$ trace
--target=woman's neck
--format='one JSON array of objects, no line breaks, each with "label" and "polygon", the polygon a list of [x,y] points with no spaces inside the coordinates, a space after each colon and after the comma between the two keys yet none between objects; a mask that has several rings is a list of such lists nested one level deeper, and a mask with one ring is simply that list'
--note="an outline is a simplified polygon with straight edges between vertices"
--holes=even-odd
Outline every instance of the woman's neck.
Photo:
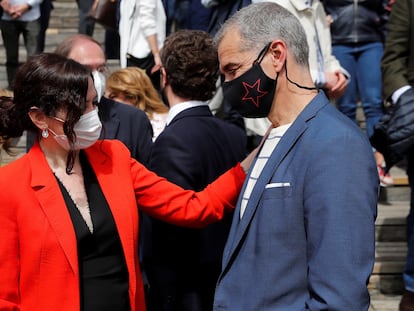
[{"label": "woman's neck", "polygon": [[[61,170],[65,171],[66,169],[68,155],[68,151],[59,146],[57,143],[52,142],[47,139],[41,139],[39,143],[40,147],[43,152],[48,163],[53,172]],[[76,152],[74,164],[72,172],[76,171],[76,169],[80,167],[79,152]]]}]

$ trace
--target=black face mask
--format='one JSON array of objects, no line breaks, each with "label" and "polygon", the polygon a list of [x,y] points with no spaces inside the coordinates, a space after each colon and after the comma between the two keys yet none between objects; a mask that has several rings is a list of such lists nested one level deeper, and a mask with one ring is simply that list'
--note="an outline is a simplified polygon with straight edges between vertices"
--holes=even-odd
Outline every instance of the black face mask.
[{"label": "black face mask", "polygon": [[277,81],[268,77],[263,71],[260,64],[269,48],[271,43],[268,43],[254,62],[252,68],[247,71],[237,78],[227,82],[222,82],[223,93],[225,104],[229,104],[234,109],[240,113],[243,117],[254,118],[259,118],[268,116],[272,105]]}]

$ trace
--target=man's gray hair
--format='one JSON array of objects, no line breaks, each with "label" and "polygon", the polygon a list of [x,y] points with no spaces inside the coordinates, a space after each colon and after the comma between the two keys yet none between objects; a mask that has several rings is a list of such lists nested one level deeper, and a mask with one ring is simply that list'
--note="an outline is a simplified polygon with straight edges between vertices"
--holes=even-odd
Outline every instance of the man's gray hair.
[{"label": "man's gray hair", "polygon": [[280,39],[286,43],[288,49],[293,55],[298,64],[308,66],[308,46],[305,31],[297,18],[286,9],[277,4],[269,2],[262,2],[248,5],[237,12],[224,23],[214,38],[215,43],[217,47],[228,32],[236,31],[240,31],[241,41],[240,52],[253,50],[259,52],[268,43],[277,39]]}]

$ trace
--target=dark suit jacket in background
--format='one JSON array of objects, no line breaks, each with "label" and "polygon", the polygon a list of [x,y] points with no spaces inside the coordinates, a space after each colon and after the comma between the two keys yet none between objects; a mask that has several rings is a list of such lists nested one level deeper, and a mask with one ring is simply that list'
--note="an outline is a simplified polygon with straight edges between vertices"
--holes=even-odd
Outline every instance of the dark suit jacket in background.
[{"label": "dark suit jacket in background", "polygon": [[114,101],[105,97],[102,97],[99,104],[99,113],[103,125],[103,129],[101,135],[101,139],[117,139],[123,142],[131,152],[131,156],[143,164],[147,166],[152,146],[152,128],[148,118],[143,111],[131,106]]},{"label": "dark suit jacket in background", "polygon": [[[208,106],[200,106],[187,109],[178,114],[160,135],[154,143],[149,165],[151,170],[186,189],[201,190],[229,168],[245,157],[246,149],[246,139],[245,132],[236,126],[221,120],[213,116]],[[173,276],[163,273],[163,279],[155,280],[151,273],[147,273],[151,291],[168,290],[168,286],[174,287],[178,293],[184,286],[189,290],[197,291],[194,282],[199,282],[208,288],[210,299],[207,310],[211,310],[215,283],[219,274],[223,249],[231,222],[230,214],[223,221],[200,230],[181,228],[151,219],[151,232],[144,229],[144,235],[149,233],[149,237],[144,241],[144,265],[148,262],[156,267],[168,267],[169,274],[174,270]],[[190,304],[187,309],[173,308],[167,310],[206,310]],[[212,280],[207,281],[200,273],[204,268]],[[178,278],[174,283],[173,278]],[[154,284],[160,281],[162,284]]]}]

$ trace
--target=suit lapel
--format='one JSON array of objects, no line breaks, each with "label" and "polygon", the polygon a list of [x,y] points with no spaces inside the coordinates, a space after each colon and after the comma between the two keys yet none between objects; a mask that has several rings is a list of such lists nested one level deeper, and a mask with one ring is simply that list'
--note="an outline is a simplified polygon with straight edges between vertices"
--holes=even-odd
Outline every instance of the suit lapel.
[{"label": "suit lapel", "polygon": [[320,100],[321,96],[325,96],[320,93],[314,100],[310,102],[306,108],[302,112],[281,139],[262,171],[253,189],[241,220],[240,217],[240,207],[241,197],[244,192],[247,182],[247,178],[240,195],[236,208],[232,226],[227,242],[223,258],[223,271],[225,270],[236,250],[238,246],[241,242],[245,233],[249,226],[256,211],[266,185],[269,182],[283,160],[287,155],[307,128],[307,124],[308,120],[314,117],[317,111],[321,109],[327,102]]},{"label": "suit lapel", "polygon": [[32,148],[29,153],[30,164],[33,175],[31,185],[40,204],[51,227],[55,233],[58,240],[66,256],[74,274],[78,273],[77,245],[76,241],[76,237],[71,219],[69,214],[63,197],[57,182],[39,146],[36,143]]},{"label": "suit lapel", "polygon": [[[231,257],[234,253],[250,223],[256,211],[266,184],[268,184],[278,167],[291,149],[297,140],[306,128],[306,124],[301,124],[301,126],[295,126],[295,128],[289,129],[285,135],[283,136],[275,150],[264,167],[252,191],[242,218],[240,219],[240,195],[234,217],[238,217],[238,225],[236,230],[232,230],[230,233],[227,244],[229,244],[228,252],[225,252],[226,258],[223,259],[223,268],[227,265]],[[244,187],[242,193],[244,192]]]}]

